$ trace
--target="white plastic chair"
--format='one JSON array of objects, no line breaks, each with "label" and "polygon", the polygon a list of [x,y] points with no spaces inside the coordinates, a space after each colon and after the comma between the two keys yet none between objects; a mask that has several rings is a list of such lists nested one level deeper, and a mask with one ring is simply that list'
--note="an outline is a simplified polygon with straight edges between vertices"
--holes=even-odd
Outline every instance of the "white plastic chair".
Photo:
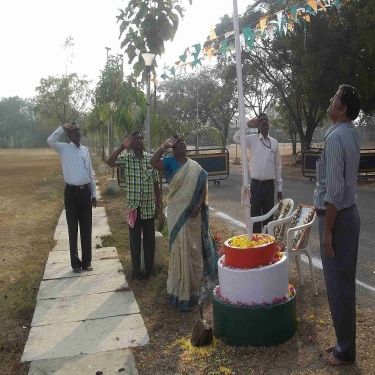
[{"label": "white plastic chair", "polygon": [[[305,255],[308,258],[311,275],[314,284],[315,294],[316,296],[318,294],[312,259],[310,254],[309,239],[310,229],[316,218],[316,213],[313,207],[309,206],[301,205],[301,215],[296,223],[291,223],[292,227],[287,230],[286,252],[288,259],[293,256],[295,260],[299,277],[300,285],[304,286],[304,278],[301,265],[301,255]],[[292,213],[292,219],[298,213],[299,207]]]},{"label": "white plastic chair", "polygon": [[[263,227],[262,232],[268,234],[275,235],[275,228],[285,225],[288,226],[291,220],[294,206],[294,201],[289,198],[285,198],[277,203],[269,212],[264,215],[253,217],[251,219],[252,223],[261,222],[268,219],[275,214],[281,202],[284,205],[289,205],[289,209],[286,211],[282,211],[275,220],[271,220],[268,224]],[[274,236],[277,237],[279,236]],[[281,238],[276,238],[279,239]]]}]

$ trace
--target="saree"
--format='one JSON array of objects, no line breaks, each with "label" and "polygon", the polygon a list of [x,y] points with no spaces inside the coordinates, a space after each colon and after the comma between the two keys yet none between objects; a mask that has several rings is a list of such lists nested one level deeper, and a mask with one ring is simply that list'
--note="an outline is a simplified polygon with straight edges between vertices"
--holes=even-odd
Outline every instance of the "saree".
[{"label": "saree", "polygon": [[195,218],[190,217],[190,213],[197,205],[204,191],[207,192],[207,172],[195,161],[189,159],[174,175],[169,186],[168,205],[168,213],[167,217],[169,232],[169,238],[170,258],[168,271],[167,290],[171,303],[182,311],[189,311],[197,302],[199,295],[199,289],[204,276],[214,278],[217,273],[217,256],[208,225],[208,209],[206,197],[199,214]]}]

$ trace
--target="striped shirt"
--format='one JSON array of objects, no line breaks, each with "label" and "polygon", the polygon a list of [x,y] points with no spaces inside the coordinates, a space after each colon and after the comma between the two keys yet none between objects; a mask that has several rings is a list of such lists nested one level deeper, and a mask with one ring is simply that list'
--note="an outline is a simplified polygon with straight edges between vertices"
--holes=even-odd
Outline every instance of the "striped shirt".
[{"label": "striped shirt", "polygon": [[325,205],[329,203],[333,204],[338,211],[348,208],[356,203],[357,187],[357,177],[359,168],[360,152],[360,138],[356,129],[352,123],[349,122],[345,123],[339,123],[335,124],[327,130],[325,137],[325,143],[322,154],[316,163],[316,186],[313,199],[315,207],[319,209],[325,209]]},{"label": "striped shirt", "polygon": [[64,129],[60,126],[48,137],[47,141],[51,148],[52,148],[59,154],[61,161],[63,171],[63,175],[65,183],[76,186],[90,184],[91,196],[96,198],[96,183],[95,183],[91,160],[88,148],[82,145],[77,146],[72,142],[68,143],[64,142],[58,142],[58,140],[64,132]]},{"label": "striped shirt", "polygon": [[116,163],[123,168],[126,185],[127,207],[130,209],[140,208],[141,219],[148,219],[155,216],[155,206],[154,183],[159,183],[159,177],[157,171],[153,169],[150,163],[151,155],[145,152],[143,154],[143,158],[141,159],[136,158],[133,152],[121,154]]}]

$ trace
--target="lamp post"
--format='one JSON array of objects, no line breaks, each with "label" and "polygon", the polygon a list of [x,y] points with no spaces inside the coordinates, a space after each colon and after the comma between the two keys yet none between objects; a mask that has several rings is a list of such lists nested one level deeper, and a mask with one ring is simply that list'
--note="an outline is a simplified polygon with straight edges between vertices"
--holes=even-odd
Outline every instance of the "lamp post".
[{"label": "lamp post", "polygon": [[145,52],[147,53],[142,53],[142,57],[144,61],[146,66],[147,80],[147,104],[146,125],[146,144],[147,152],[150,153],[151,151],[151,105],[150,84],[151,67],[156,54],[149,52]]}]

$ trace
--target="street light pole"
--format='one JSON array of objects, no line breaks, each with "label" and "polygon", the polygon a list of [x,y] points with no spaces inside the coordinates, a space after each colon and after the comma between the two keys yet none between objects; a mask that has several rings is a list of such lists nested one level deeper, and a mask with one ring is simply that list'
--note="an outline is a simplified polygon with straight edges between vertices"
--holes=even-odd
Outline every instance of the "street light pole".
[{"label": "street light pole", "polygon": [[148,52],[142,54],[146,67],[147,79],[147,103],[146,124],[146,148],[148,153],[151,153],[151,101],[150,84],[151,68],[154,58],[155,58],[155,54]]}]

